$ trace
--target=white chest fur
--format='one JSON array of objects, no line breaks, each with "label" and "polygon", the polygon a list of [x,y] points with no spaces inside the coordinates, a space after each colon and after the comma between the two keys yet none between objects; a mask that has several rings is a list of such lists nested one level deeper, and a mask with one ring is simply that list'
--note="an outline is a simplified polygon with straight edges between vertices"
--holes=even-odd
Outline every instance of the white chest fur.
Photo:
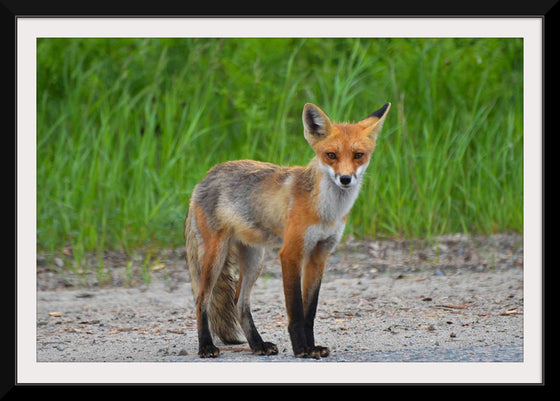
[{"label": "white chest fur", "polygon": [[327,224],[320,223],[320,224],[313,225],[307,228],[304,241],[304,253],[307,254],[319,244],[321,243],[324,248],[329,251],[337,245],[341,238],[345,227],[345,222],[342,220],[336,223]]},{"label": "white chest fur", "polygon": [[320,184],[320,189],[318,207],[318,212],[322,219],[321,223],[309,227],[305,234],[304,250],[307,252],[314,248],[319,242],[323,242],[329,247],[333,247],[340,241],[345,227],[345,223],[344,218],[348,213],[352,207],[359,193],[361,185],[361,176],[355,186],[347,189],[343,189],[337,186],[327,174],[324,174]]},{"label": "white chest fur", "polygon": [[324,222],[331,223],[335,223],[345,217],[352,207],[360,191],[362,180],[361,176],[358,177],[356,184],[349,188],[343,189],[336,185],[328,174],[323,174],[320,185],[320,189],[318,211]]}]

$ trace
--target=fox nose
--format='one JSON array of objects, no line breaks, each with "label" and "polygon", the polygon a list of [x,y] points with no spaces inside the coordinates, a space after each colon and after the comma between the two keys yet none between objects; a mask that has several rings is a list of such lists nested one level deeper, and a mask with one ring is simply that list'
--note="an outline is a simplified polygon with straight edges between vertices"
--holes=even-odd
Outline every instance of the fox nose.
[{"label": "fox nose", "polygon": [[347,185],[351,183],[352,177],[349,175],[341,175],[339,179],[341,184],[343,185]]}]

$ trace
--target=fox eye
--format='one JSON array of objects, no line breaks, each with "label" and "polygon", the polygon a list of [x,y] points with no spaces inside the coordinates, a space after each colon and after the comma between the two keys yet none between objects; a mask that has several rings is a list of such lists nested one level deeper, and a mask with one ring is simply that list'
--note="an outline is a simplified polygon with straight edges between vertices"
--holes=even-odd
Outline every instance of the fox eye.
[{"label": "fox eye", "polygon": [[361,153],[358,152],[354,154],[354,159],[360,159],[362,158],[364,154],[362,153]]},{"label": "fox eye", "polygon": [[326,154],[329,159],[334,160],[337,158],[336,154],[332,152],[327,152]]}]

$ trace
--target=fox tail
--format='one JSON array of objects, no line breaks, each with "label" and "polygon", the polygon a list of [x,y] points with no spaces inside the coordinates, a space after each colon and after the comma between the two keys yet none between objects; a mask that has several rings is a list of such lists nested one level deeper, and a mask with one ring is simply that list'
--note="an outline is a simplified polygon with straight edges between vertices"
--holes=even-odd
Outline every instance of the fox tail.
[{"label": "fox tail", "polygon": [[[230,247],[223,268],[217,281],[212,291],[208,309],[208,317],[211,332],[219,337],[222,342],[226,344],[236,344],[243,343],[244,339],[238,317],[236,302],[236,288],[237,284],[236,271],[239,271],[238,260],[238,256],[235,247]],[[200,240],[194,217],[194,213],[191,206],[187,215],[185,226],[185,257],[191,280],[192,289],[195,301],[196,302],[200,286],[201,268],[201,255],[203,255],[204,249]]]}]

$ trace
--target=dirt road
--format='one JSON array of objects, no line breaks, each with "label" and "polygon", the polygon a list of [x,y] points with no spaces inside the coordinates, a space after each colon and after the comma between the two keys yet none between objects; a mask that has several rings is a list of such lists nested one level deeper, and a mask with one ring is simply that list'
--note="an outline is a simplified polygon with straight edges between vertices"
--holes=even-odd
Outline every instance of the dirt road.
[{"label": "dirt road", "polygon": [[[504,234],[485,238],[470,238],[459,235],[439,238],[431,244],[409,241],[347,241],[340,245],[329,261],[321,290],[315,327],[317,344],[330,347],[331,355],[315,362],[405,362],[409,361],[456,362],[523,362],[523,243],[521,234]],[[138,260],[128,264],[124,255],[107,254],[105,264],[108,274],[107,282],[99,286],[94,272],[85,274],[87,285],[76,286],[80,280],[73,276],[61,276],[57,257],[48,265],[42,255],[38,257],[37,294],[37,362],[305,362],[293,357],[289,340],[279,264],[274,253],[267,254],[264,271],[254,288],[251,304],[255,321],[264,339],[278,344],[279,355],[269,357],[252,355],[246,344],[227,346],[217,343],[221,350],[220,359],[204,360],[198,359],[193,297],[181,248],[162,252],[151,261],[149,285],[141,279],[142,267]]]}]

